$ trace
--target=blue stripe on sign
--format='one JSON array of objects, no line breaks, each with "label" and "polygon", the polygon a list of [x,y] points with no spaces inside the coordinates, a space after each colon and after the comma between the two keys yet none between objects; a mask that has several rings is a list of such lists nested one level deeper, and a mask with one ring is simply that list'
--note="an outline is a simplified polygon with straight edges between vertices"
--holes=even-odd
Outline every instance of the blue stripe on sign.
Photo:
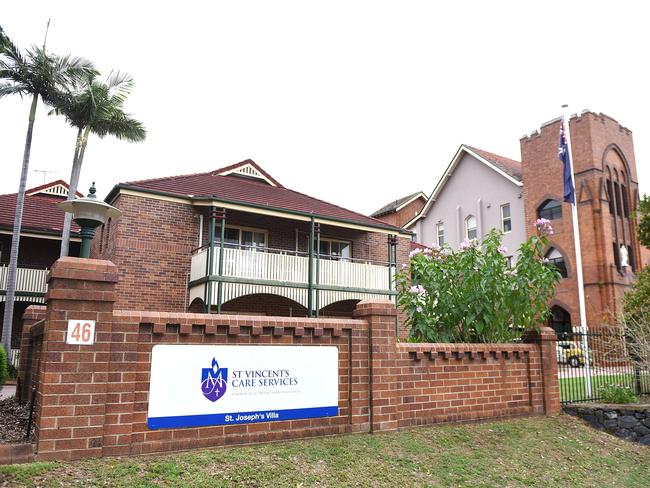
[{"label": "blue stripe on sign", "polygon": [[320,407],[293,409],[213,414],[159,417],[148,417],[147,422],[149,429],[174,428],[194,427],[216,425],[225,425],[288,420],[310,418],[333,416],[338,416],[338,406],[329,406],[327,407]]}]

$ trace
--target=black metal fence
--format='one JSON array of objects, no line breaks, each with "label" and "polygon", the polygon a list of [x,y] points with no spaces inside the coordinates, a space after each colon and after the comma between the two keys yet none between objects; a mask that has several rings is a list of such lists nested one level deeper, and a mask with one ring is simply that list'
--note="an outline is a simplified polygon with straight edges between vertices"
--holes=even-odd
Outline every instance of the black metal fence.
[{"label": "black metal fence", "polygon": [[650,394],[650,370],[639,369],[630,358],[626,336],[619,328],[591,330],[585,334],[576,332],[559,334],[556,346],[559,376],[560,396],[562,404],[581,402],[593,402],[602,401],[602,389],[613,385],[628,388],[637,395]]}]

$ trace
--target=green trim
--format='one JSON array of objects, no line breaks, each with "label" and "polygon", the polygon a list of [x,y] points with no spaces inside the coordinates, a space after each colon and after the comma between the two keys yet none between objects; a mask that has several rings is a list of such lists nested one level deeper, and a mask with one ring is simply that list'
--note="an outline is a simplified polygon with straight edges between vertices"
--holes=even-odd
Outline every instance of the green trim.
[{"label": "green trim", "polygon": [[[218,272],[219,276],[223,276],[223,270],[224,248],[225,235],[226,221],[225,214],[226,216],[226,209],[222,207],[222,211],[220,227],[220,249],[218,265]],[[222,282],[218,282],[217,307],[217,313],[220,314],[221,310],[223,294],[222,286]]]},{"label": "green trim", "polygon": [[117,184],[111,191],[104,200],[108,203],[112,203],[112,200],[121,189],[129,190],[187,200],[190,202],[213,201],[220,203],[234,204],[252,208],[270,210],[290,215],[297,215],[310,218],[312,217],[331,221],[356,225],[364,227],[390,230],[405,235],[412,235],[412,232],[402,228],[392,226],[366,223],[358,221],[293,210],[236,200],[222,198],[216,196],[189,197],[186,195],[147,189],[139,187],[122,184]]},{"label": "green trim", "polygon": [[313,257],[314,251],[314,246],[315,224],[314,216],[312,214],[310,222],[309,248],[308,275],[308,294],[307,301],[308,317],[312,317],[313,313],[313,296],[314,284],[313,280],[314,274],[314,261]]},{"label": "green trim", "polygon": [[[305,283],[300,283],[271,280],[266,280],[246,278],[229,277],[225,276],[221,277],[217,275],[212,275],[208,277],[204,277],[194,280],[189,283],[189,288],[211,282],[216,282],[259,285],[263,286],[282,287],[288,288],[309,289],[309,284]],[[389,295],[393,296],[397,294],[394,290],[347,287],[343,287],[332,285],[321,285],[315,284],[311,286],[316,290],[344,292],[384,295]]]}]

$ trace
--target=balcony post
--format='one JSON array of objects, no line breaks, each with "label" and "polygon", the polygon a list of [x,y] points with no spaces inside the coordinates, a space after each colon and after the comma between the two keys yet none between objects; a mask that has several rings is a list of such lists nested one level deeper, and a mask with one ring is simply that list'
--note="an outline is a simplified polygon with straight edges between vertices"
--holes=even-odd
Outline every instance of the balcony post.
[{"label": "balcony post", "polygon": [[[388,289],[393,291],[393,264],[395,264],[395,272],[397,272],[397,247],[398,239],[396,235],[388,235],[388,243],[389,279]],[[395,330],[396,336],[399,336],[399,323],[397,315],[395,317]],[[397,306],[397,298],[395,295],[395,306]],[[393,301],[393,297],[389,296],[389,300]]]},{"label": "balcony post", "polygon": [[208,232],[208,253],[206,261],[206,274],[207,280],[205,290],[204,301],[206,309],[206,313],[211,313],[212,291],[212,282],[209,277],[212,275],[213,265],[215,222],[215,211],[214,207],[210,207],[209,211]]},{"label": "balcony post", "polygon": [[307,299],[308,305],[308,317],[313,317],[313,304],[314,274],[313,270],[314,266],[314,246],[315,224],[314,217],[312,213],[310,224],[310,231],[309,246],[308,255],[309,259],[308,266],[308,295]]},{"label": "balcony post", "polygon": [[[315,227],[316,243],[316,276],[315,280],[317,285],[321,282],[319,281],[320,259],[320,225],[321,224],[317,223],[313,226]],[[316,317],[319,318],[320,300],[320,291],[317,286],[315,291],[316,311]]]},{"label": "balcony post", "polygon": [[[225,231],[226,213],[226,209],[223,207],[219,216],[221,220],[220,248],[218,268],[218,274],[220,278],[223,276],[223,267],[224,249]],[[220,315],[221,311],[223,292],[223,284],[221,280],[217,284],[218,289],[217,294],[217,313]]]}]

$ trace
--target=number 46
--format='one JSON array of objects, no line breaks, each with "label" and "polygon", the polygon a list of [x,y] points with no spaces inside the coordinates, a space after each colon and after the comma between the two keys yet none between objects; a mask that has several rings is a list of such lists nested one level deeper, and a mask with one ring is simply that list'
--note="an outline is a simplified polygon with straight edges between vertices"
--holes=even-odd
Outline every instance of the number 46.
[{"label": "number 46", "polygon": [[70,335],[76,342],[80,342],[85,343],[90,342],[91,338],[92,328],[92,324],[88,322],[76,322]]}]

